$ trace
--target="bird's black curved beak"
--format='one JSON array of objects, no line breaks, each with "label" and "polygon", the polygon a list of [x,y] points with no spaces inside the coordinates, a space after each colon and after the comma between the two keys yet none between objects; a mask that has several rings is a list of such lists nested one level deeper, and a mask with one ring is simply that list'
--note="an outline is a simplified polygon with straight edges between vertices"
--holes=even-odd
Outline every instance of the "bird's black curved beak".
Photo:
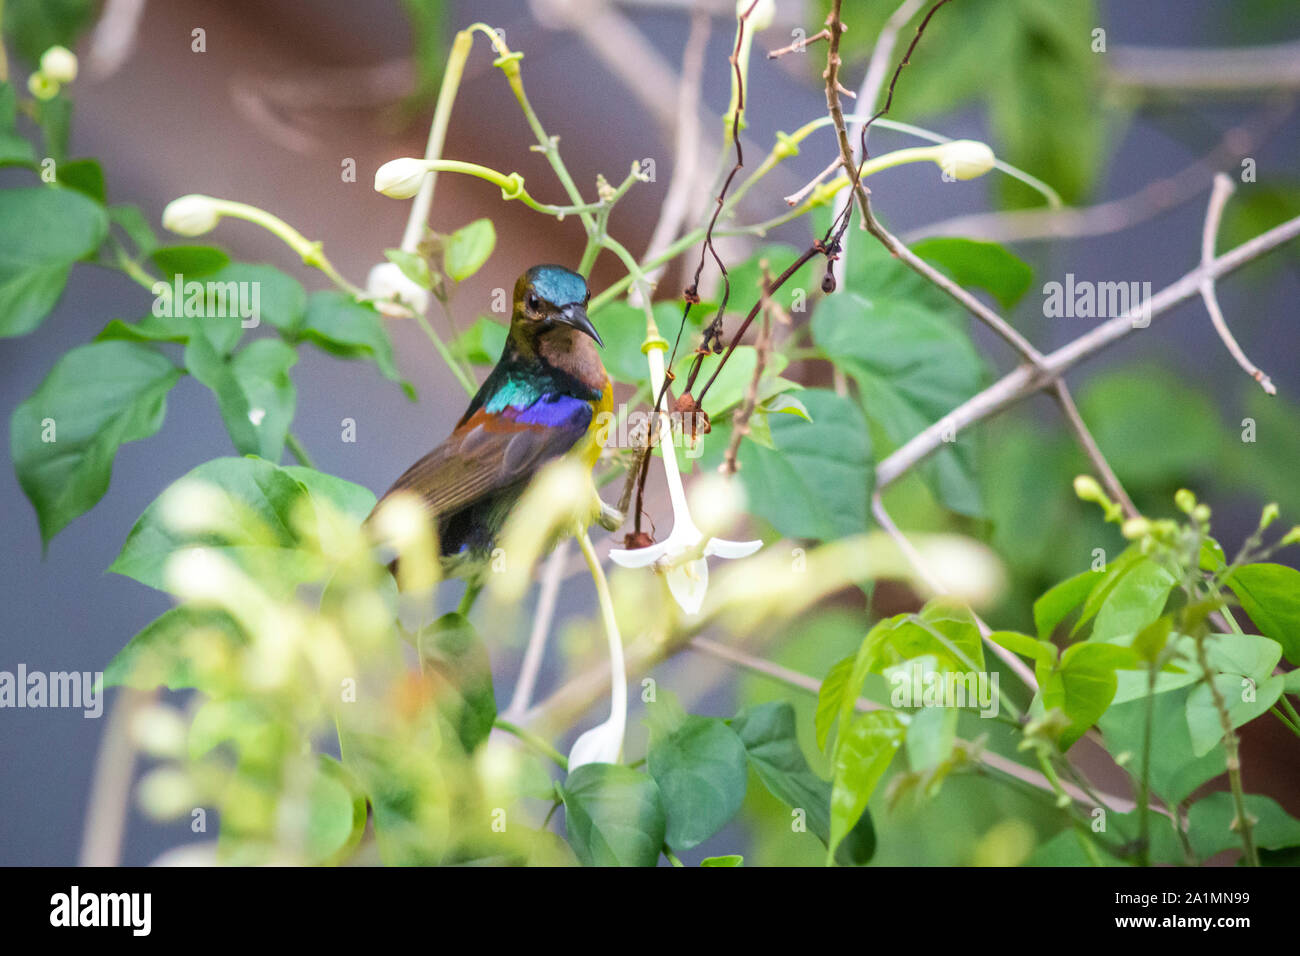
[{"label": "bird's black curved beak", "polygon": [[596,329],[587,315],[585,305],[579,304],[572,304],[562,308],[556,317],[556,321],[582,332],[592,338],[599,346],[603,348],[604,343]]}]

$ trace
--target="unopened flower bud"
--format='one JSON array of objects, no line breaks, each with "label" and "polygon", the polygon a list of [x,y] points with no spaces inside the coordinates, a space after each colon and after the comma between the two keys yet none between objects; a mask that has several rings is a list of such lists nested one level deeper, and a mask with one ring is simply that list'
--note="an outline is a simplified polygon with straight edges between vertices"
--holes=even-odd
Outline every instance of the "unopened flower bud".
[{"label": "unopened flower bud", "polygon": [[1151,523],[1147,518],[1141,517],[1137,517],[1126,520],[1121,527],[1121,532],[1126,539],[1131,540],[1135,540],[1147,537],[1150,533],[1152,529]]},{"label": "unopened flower bud", "polygon": [[424,314],[429,304],[429,292],[405,275],[396,263],[386,262],[375,265],[370,272],[367,281],[367,293],[374,298],[381,312],[392,317],[406,317],[405,313],[384,307],[396,303],[418,314]]},{"label": "unopened flower bud", "polygon": [[946,174],[958,180],[968,180],[980,177],[990,171],[995,166],[995,154],[987,144],[972,140],[955,140],[938,146],[935,161]]},{"label": "unopened flower bud", "polygon": [[58,95],[60,88],[59,83],[41,71],[37,71],[31,74],[28,79],[28,89],[32,96],[41,101],[49,101]]},{"label": "unopened flower bud", "polygon": [[1088,475],[1079,475],[1074,480],[1073,485],[1076,496],[1081,500],[1107,505],[1110,503],[1098,482],[1092,477]]},{"label": "unopened flower bud", "polygon": [[1259,530],[1263,530],[1270,526],[1279,516],[1279,507],[1276,502],[1271,502],[1266,505],[1262,511],[1259,526]]},{"label": "unopened flower bud", "polygon": [[51,80],[61,84],[68,84],[73,82],[78,74],[78,59],[76,55],[64,46],[56,45],[47,49],[40,59],[40,71]]},{"label": "unopened flower bud", "polygon": [[1191,514],[1197,503],[1195,495],[1189,490],[1184,488],[1178,490],[1175,494],[1174,499],[1176,506],[1182,511],[1187,514]]},{"label": "unopened flower bud", "polygon": [[376,171],[374,185],[375,190],[395,199],[406,199],[415,196],[429,171],[427,163],[420,159],[406,157],[388,161]]},{"label": "unopened flower bud", "polygon": [[163,227],[181,236],[194,237],[206,234],[215,228],[221,217],[218,205],[211,197],[195,194],[190,194],[174,200],[165,208],[162,218]]}]

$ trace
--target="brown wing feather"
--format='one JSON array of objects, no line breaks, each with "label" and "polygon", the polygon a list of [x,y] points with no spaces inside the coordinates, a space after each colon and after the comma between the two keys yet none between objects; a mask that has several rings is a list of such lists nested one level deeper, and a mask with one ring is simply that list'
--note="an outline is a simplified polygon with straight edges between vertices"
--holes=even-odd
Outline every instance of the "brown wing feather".
[{"label": "brown wing feather", "polygon": [[512,422],[479,410],[456,429],[448,439],[410,467],[381,498],[381,502],[396,492],[406,490],[419,494],[432,514],[446,516],[526,477],[544,462],[567,452],[583,434],[583,429],[559,428]]}]

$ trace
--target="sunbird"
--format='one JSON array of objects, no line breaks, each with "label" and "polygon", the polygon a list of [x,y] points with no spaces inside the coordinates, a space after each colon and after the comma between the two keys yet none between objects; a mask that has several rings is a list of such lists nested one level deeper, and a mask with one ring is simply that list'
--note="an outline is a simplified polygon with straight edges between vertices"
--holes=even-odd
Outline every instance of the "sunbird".
[{"label": "sunbird", "polygon": [[594,467],[601,450],[595,431],[612,404],[612,385],[596,347],[605,345],[585,311],[590,294],[584,277],[559,265],[538,265],[526,271],[514,285],[511,322],[504,351],[448,438],[405,471],[377,503],[376,510],[391,496],[401,491],[417,493],[436,523],[446,573],[470,576],[486,564],[505,519],[535,473],[548,462],[566,454],[576,454],[588,469]]}]

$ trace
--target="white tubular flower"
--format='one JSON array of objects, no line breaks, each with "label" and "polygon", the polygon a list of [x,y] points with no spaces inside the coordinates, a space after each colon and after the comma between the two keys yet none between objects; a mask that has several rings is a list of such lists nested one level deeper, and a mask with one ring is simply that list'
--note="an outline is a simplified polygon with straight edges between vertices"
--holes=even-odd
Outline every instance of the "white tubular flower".
[{"label": "white tubular flower", "polygon": [[954,140],[935,147],[935,161],[945,173],[959,180],[968,180],[980,177],[993,169],[996,161],[995,154],[987,144],[972,140]]},{"label": "white tubular flower", "polygon": [[418,192],[425,177],[429,172],[429,165],[425,160],[409,157],[403,157],[385,163],[375,172],[374,189],[391,198],[406,199],[414,197]]},{"label": "white tubular flower", "polygon": [[571,773],[586,763],[619,763],[621,759],[627,714],[626,669],[621,637],[607,583],[589,536],[584,531],[577,539],[593,576],[609,648],[611,672],[611,713],[607,720],[583,733],[575,742],[570,751],[567,770]]},{"label": "white tubular flower", "polygon": [[[760,540],[740,542],[705,536],[691,517],[676,457],[669,418],[666,412],[660,412],[660,444],[674,516],[673,530],[665,541],[640,549],[613,549],[609,557],[619,565],[630,568],[653,566],[665,574],[670,592],[686,614],[698,614],[708,587],[708,565],[706,559],[711,556],[733,559],[746,557],[758,551],[762,544]],[[665,375],[663,352],[667,343],[660,340],[647,349],[653,395],[659,394]]]},{"label": "white tubular flower", "polygon": [[625,732],[626,710],[624,708],[613,712],[608,720],[584,732],[574,743],[568,756],[568,772],[571,773],[582,765],[590,763],[620,763]]},{"label": "white tubular flower", "polygon": [[[391,317],[410,317],[405,310],[424,315],[429,303],[429,292],[405,275],[396,263],[384,262],[373,267],[367,278],[367,292],[375,301],[380,310]],[[400,304],[401,308],[395,310],[390,307],[395,303]]]},{"label": "white tubular flower", "polygon": [[78,58],[74,53],[65,47],[57,45],[47,49],[41,57],[39,68],[49,79],[61,84],[70,84],[75,80],[78,74]]},{"label": "white tubular flower", "polygon": [[197,194],[190,194],[174,200],[165,208],[162,218],[163,227],[181,236],[196,237],[207,233],[214,229],[221,218],[219,202],[210,197]]}]

